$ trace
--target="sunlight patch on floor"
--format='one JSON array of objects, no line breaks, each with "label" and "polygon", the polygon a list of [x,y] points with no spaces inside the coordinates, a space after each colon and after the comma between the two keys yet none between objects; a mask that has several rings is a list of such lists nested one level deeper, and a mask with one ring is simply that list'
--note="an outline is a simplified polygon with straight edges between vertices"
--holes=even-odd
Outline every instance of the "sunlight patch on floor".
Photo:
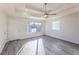
[{"label": "sunlight patch on floor", "polygon": [[42,40],[44,39],[40,38],[38,41],[38,55],[44,55],[45,53],[43,44]]},{"label": "sunlight patch on floor", "polygon": [[25,44],[23,49],[21,50],[20,55],[35,55],[36,53],[36,49],[37,45],[35,44],[37,44],[37,40],[32,40],[34,41],[31,41]]},{"label": "sunlight patch on floor", "polygon": [[30,41],[24,45],[23,50],[22,48],[19,54],[20,55],[41,55],[45,54],[43,45],[42,38],[38,38],[40,39]]}]

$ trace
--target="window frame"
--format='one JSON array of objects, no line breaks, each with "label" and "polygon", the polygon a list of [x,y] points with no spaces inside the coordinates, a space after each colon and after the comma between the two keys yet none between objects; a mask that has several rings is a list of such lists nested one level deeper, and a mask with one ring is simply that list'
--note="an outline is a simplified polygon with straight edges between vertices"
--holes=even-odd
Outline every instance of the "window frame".
[{"label": "window frame", "polygon": [[[30,33],[41,32],[42,28],[42,22],[31,21],[33,22],[29,22],[28,29],[29,34]],[[35,23],[40,23],[40,30],[36,29],[36,31],[35,32],[31,32],[30,27],[33,23],[34,24]],[[36,26],[37,26],[37,25],[36,24]]]},{"label": "window frame", "polygon": [[53,21],[52,24],[52,30],[60,30],[60,21]]}]

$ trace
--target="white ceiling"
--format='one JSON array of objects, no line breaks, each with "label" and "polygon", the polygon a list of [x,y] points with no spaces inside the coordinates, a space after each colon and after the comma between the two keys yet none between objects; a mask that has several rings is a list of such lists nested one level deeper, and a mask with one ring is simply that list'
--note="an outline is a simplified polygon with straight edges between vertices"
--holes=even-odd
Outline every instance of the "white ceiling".
[{"label": "white ceiling", "polygon": [[[9,3],[3,3],[5,4],[0,4],[0,8],[3,9],[3,10],[7,15],[12,16],[24,17],[27,18],[27,17],[30,18],[28,17],[35,18],[39,18],[39,19],[43,17],[44,11],[44,4],[42,3],[11,3],[7,4]],[[67,14],[71,14],[70,13],[79,11],[79,4],[76,3],[74,4],[62,3],[64,4],[58,3],[48,3],[47,5],[47,9],[49,12],[50,13],[56,13],[57,15],[52,16],[48,17],[50,18],[54,17],[52,18],[62,16]]]}]

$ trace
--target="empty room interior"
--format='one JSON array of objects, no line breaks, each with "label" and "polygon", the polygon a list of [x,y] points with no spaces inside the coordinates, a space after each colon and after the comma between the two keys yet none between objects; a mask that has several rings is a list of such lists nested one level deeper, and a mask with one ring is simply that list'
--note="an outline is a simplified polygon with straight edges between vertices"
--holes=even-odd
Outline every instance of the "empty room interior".
[{"label": "empty room interior", "polygon": [[77,3],[0,3],[0,55],[79,55],[79,4]]}]

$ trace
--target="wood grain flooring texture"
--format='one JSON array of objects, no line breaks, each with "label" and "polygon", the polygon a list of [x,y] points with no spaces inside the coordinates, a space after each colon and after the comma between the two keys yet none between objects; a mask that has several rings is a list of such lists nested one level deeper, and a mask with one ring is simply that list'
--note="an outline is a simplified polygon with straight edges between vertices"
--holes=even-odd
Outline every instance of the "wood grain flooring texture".
[{"label": "wood grain flooring texture", "polygon": [[6,44],[1,54],[2,55],[79,55],[79,44],[75,44],[70,42],[65,41],[51,37],[47,36],[41,36],[33,38],[25,39],[19,40],[21,39],[12,41],[6,43]]}]

